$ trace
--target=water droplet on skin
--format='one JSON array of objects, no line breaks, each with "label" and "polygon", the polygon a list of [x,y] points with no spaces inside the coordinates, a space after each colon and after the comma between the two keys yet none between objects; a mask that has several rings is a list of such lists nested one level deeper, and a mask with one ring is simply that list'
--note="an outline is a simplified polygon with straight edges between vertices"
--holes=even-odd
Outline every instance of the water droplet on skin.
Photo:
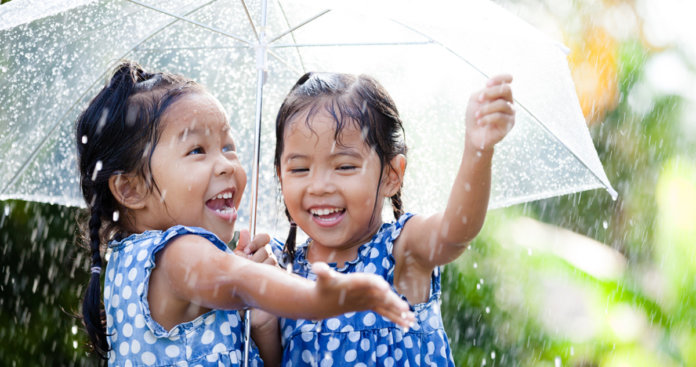
[{"label": "water droplet on skin", "polygon": [[346,290],[344,289],[340,291],[338,303],[342,306],[344,304],[346,296]]},{"label": "water droplet on skin", "polygon": [[465,224],[468,222],[468,218],[465,216],[463,217],[462,218],[462,223]]},{"label": "water droplet on skin", "polygon": [[160,202],[162,203],[164,202],[166,197],[167,191],[166,189],[163,189],[161,193],[161,195]]},{"label": "water droplet on skin", "polygon": [[466,182],[464,185],[465,192],[466,191],[468,192],[471,191],[471,187],[470,183]]}]

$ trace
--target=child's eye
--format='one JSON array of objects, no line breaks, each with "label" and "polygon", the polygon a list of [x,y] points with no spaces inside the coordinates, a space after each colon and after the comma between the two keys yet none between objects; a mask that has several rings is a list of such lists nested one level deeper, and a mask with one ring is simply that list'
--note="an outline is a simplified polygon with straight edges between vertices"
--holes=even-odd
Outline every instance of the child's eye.
[{"label": "child's eye", "polygon": [[222,152],[225,153],[230,152],[234,152],[236,151],[236,147],[232,144],[227,144],[222,148]]},{"label": "child's eye", "polygon": [[293,168],[288,170],[290,171],[288,172],[293,173],[302,173],[307,172],[310,170],[307,168]]},{"label": "child's eye", "polygon": [[344,164],[345,165],[340,165],[337,170],[346,171],[357,169],[357,166]]},{"label": "child's eye", "polygon": [[187,155],[191,155],[204,154],[205,152],[203,148],[201,147],[196,147],[192,149],[187,153]]}]

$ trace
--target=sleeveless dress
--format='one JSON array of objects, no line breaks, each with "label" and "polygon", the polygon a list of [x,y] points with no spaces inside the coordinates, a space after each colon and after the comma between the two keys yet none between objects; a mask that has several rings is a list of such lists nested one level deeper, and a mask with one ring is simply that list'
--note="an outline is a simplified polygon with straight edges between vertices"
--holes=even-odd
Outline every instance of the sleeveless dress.
[{"label": "sleeveless dress", "polygon": [[[176,325],[170,330],[165,330],[162,326],[152,319],[147,297],[150,274],[155,266],[155,254],[177,236],[190,234],[199,235],[209,240],[222,251],[231,252],[226,245],[211,232],[197,227],[176,226],[164,231],[150,231],[132,235],[120,241],[113,241],[108,245],[111,253],[108,257],[104,286],[104,300],[107,322],[107,338],[111,349],[108,356],[109,366],[241,366],[243,362],[243,323],[238,310],[213,310],[202,315],[191,321]],[[252,347],[250,353],[250,366],[264,366],[256,349]]]},{"label": "sleeveless dress", "polygon": [[[387,319],[371,311],[349,313],[324,320],[280,319],[281,336],[284,350],[282,363],[284,367],[313,366],[327,367],[333,366],[455,366],[440,313],[440,268],[435,268],[431,278],[430,296],[428,301],[411,307],[416,314],[416,324],[407,332]],[[365,272],[380,275],[389,283],[394,291],[394,271],[393,242],[399,235],[404,224],[414,214],[406,213],[396,222],[383,224],[371,241],[360,246],[357,257],[339,269],[334,262],[329,264],[334,270],[343,273]],[[297,247],[292,269],[297,275],[316,281],[316,275],[311,272],[311,265],[306,258],[308,241]],[[272,246],[277,259],[282,259],[282,243],[274,239]]]}]

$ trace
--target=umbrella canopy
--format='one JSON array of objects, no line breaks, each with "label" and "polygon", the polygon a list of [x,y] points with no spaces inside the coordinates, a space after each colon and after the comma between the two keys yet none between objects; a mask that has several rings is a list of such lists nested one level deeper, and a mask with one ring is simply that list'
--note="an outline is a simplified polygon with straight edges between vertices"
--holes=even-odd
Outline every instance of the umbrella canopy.
[{"label": "umbrella canopy", "polygon": [[[109,71],[122,57],[137,61],[148,68],[184,74],[206,86],[226,107],[247,170],[252,171],[250,188],[258,187],[258,227],[270,232],[285,222],[272,162],[274,118],[284,96],[304,71],[331,71],[369,74],[376,77],[393,96],[405,123],[410,158],[403,191],[406,210],[427,213],[443,209],[463,150],[464,134],[464,113],[469,94],[481,88],[489,76],[503,71],[514,75],[513,88],[518,113],[516,127],[497,147],[493,163],[492,208],[602,187],[616,197],[593,147],[569,72],[563,46],[488,0],[448,1],[351,2],[344,5],[323,1],[271,1],[175,0],[117,0],[45,1],[15,0],[0,7],[0,185],[0,200],[14,198],[82,207],[72,130],[76,117],[105,82]],[[247,193],[240,212],[240,224],[249,223],[250,214],[242,210],[255,200]],[[256,162],[254,143],[260,141],[260,167]],[[262,133],[259,137],[255,121],[260,121]]]}]

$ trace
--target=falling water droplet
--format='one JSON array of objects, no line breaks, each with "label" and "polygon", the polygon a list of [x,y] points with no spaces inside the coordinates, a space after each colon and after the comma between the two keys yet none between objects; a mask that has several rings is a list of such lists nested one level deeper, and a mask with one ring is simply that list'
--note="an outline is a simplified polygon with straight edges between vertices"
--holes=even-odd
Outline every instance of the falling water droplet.
[{"label": "falling water droplet", "polygon": [[98,161],[97,161],[91,178],[93,182],[94,181],[95,181],[97,177],[98,173],[102,168],[102,161],[100,160]]},{"label": "falling water droplet", "polygon": [[602,226],[603,224],[603,228],[606,229],[608,228],[608,222],[605,220],[604,219]]},{"label": "falling water droplet", "polygon": [[119,218],[119,211],[117,210],[116,209],[113,213],[112,217],[113,221],[114,222],[118,222]]},{"label": "falling water droplet", "polygon": [[485,310],[486,313],[489,314],[490,314],[490,307],[486,307]]},{"label": "falling water droplet", "polygon": [[528,250],[528,255],[531,256],[532,254],[532,250],[530,247]]},{"label": "falling water droplet", "polygon": [[88,139],[87,135],[83,135],[81,139],[82,144],[87,144],[88,140]]},{"label": "falling water droplet", "polygon": [[476,289],[479,290],[480,290],[481,286],[480,282],[479,284],[476,285]]},{"label": "falling water droplet", "polygon": [[558,356],[557,355],[554,359],[554,366],[557,367],[561,367],[562,365],[562,361],[560,357]]},{"label": "falling water droplet", "polygon": [[487,361],[485,357],[482,361],[481,366],[486,366],[487,362]]},{"label": "falling water droplet", "polygon": [[78,329],[76,325],[73,325],[71,328],[71,333],[74,335],[76,335],[78,331]]},{"label": "falling water droplet", "polygon": [[476,262],[473,263],[473,268],[477,268],[478,266]]},{"label": "falling water droplet", "polygon": [[491,354],[491,359],[494,360],[495,360],[496,356],[496,355],[495,351],[492,351]]}]

